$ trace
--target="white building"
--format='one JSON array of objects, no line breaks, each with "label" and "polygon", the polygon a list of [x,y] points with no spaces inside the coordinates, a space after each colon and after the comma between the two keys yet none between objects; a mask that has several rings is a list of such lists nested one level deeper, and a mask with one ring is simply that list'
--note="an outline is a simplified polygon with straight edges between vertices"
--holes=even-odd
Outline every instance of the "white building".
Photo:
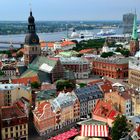
[{"label": "white building", "polygon": [[89,78],[90,70],[90,64],[88,60],[84,58],[78,57],[64,58],[61,57],[60,60],[63,66],[67,69],[73,71],[76,79],[87,78]]}]

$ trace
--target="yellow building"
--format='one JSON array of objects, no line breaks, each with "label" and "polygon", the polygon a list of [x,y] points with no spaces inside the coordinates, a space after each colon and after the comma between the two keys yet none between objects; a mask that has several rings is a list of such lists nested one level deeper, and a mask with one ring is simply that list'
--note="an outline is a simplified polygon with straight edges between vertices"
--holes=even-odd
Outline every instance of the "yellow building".
[{"label": "yellow building", "polygon": [[15,106],[10,106],[6,107],[2,107],[1,110],[1,132],[2,136],[1,140],[13,139],[28,140],[28,119],[25,113],[24,113]]},{"label": "yellow building", "polygon": [[23,86],[19,84],[1,84],[0,87],[0,94],[3,94],[3,100],[4,100],[2,105],[4,106],[8,106],[13,105],[14,102],[23,97],[29,100],[30,103],[32,103],[31,89],[29,87]]},{"label": "yellow building", "polygon": [[138,93],[133,93],[131,97],[132,99],[132,115],[139,115],[140,113],[140,94]]},{"label": "yellow building", "polygon": [[129,63],[129,77],[128,81],[130,86],[133,88],[139,88],[140,86],[140,62],[139,58],[134,58],[130,60]]}]

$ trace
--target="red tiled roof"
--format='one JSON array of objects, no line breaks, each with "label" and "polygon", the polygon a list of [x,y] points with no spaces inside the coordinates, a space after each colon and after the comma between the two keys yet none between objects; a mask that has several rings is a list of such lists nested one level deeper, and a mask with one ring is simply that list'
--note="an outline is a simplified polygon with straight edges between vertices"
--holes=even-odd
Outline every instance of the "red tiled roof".
[{"label": "red tiled roof", "polygon": [[80,51],[78,52],[80,53],[89,53],[93,52],[94,49],[84,49]]},{"label": "red tiled roof", "polygon": [[73,45],[77,44],[71,41],[63,41],[61,44],[62,48],[63,47],[71,45]]},{"label": "red tiled roof", "polygon": [[114,120],[115,119],[115,115],[116,116],[120,113],[118,112],[114,109],[113,109],[112,105],[108,102],[107,102],[100,100],[99,100],[96,105],[93,111],[93,115],[96,115],[104,118],[108,118]]},{"label": "red tiled roof", "polygon": [[2,119],[6,119],[18,117],[23,117],[27,115],[21,111],[15,106],[5,106],[1,108],[1,113]]},{"label": "red tiled roof", "polygon": [[47,42],[43,41],[41,41],[40,44],[41,48],[43,48],[47,46]]},{"label": "red tiled roof", "polygon": [[51,42],[47,43],[47,46],[50,48],[54,47],[54,42]]},{"label": "red tiled roof", "polygon": [[35,77],[28,77],[24,78],[12,79],[12,83],[17,84],[22,84],[27,85],[30,81],[30,83],[35,82],[39,82],[39,80],[37,76],[33,76]]}]

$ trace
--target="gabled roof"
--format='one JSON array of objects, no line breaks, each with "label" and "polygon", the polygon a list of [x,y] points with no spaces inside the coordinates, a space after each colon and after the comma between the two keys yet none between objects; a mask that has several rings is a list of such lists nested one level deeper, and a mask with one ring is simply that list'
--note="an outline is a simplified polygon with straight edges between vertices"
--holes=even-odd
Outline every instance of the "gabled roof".
[{"label": "gabled roof", "polygon": [[39,80],[37,76],[32,76],[34,77],[28,77],[15,79],[12,79],[12,83],[17,84],[22,84],[26,85],[33,82],[39,82]]},{"label": "gabled roof", "polygon": [[34,77],[38,75],[38,71],[33,70],[31,69],[27,69],[21,76],[21,78]]},{"label": "gabled roof", "polygon": [[60,93],[57,98],[54,99],[52,103],[52,109],[55,111],[57,111],[58,108],[62,108],[60,109],[73,105],[71,104],[75,104],[74,103],[77,98],[75,94],[73,93],[65,93],[67,94],[63,93]]},{"label": "gabled roof", "polygon": [[49,66],[53,67],[54,68],[57,63],[58,60],[54,60],[47,57],[39,56],[35,58],[33,62],[29,65],[29,68],[35,70],[39,70],[39,67],[43,64],[45,63],[46,64]]},{"label": "gabled roof", "polygon": [[20,117],[24,117],[27,115],[24,113],[15,106],[5,106],[1,108],[1,115],[2,119],[8,119],[12,118],[10,119],[17,117],[17,118]]},{"label": "gabled roof", "polygon": [[93,52],[94,49],[84,49],[78,52],[82,54],[85,53],[89,53]]},{"label": "gabled roof", "polygon": [[63,41],[61,44],[62,48],[63,47],[71,45],[75,45],[77,44],[71,41]]},{"label": "gabled roof", "polygon": [[118,112],[114,109],[113,109],[112,105],[108,102],[107,102],[100,100],[99,100],[96,105],[93,111],[93,115],[98,115],[96,116],[102,117],[108,119],[115,120],[115,117],[120,113]]},{"label": "gabled roof", "polygon": [[82,87],[84,88],[79,88],[75,90],[75,93],[80,101],[80,102],[84,102],[95,99],[102,98],[103,98],[103,93],[102,92],[97,85],[91,85],[93,86]]}]

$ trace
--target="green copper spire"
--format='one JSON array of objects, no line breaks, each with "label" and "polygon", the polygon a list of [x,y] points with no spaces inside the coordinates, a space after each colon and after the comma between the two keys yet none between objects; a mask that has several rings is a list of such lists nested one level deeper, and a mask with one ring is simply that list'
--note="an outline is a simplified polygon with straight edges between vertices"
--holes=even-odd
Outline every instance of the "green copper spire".
[{"label": "green copper spire", "polygon": [[132,38],[134,40],[138,40],[137,25],[137,16],[135,12],[134,19],[133,27]]}]

